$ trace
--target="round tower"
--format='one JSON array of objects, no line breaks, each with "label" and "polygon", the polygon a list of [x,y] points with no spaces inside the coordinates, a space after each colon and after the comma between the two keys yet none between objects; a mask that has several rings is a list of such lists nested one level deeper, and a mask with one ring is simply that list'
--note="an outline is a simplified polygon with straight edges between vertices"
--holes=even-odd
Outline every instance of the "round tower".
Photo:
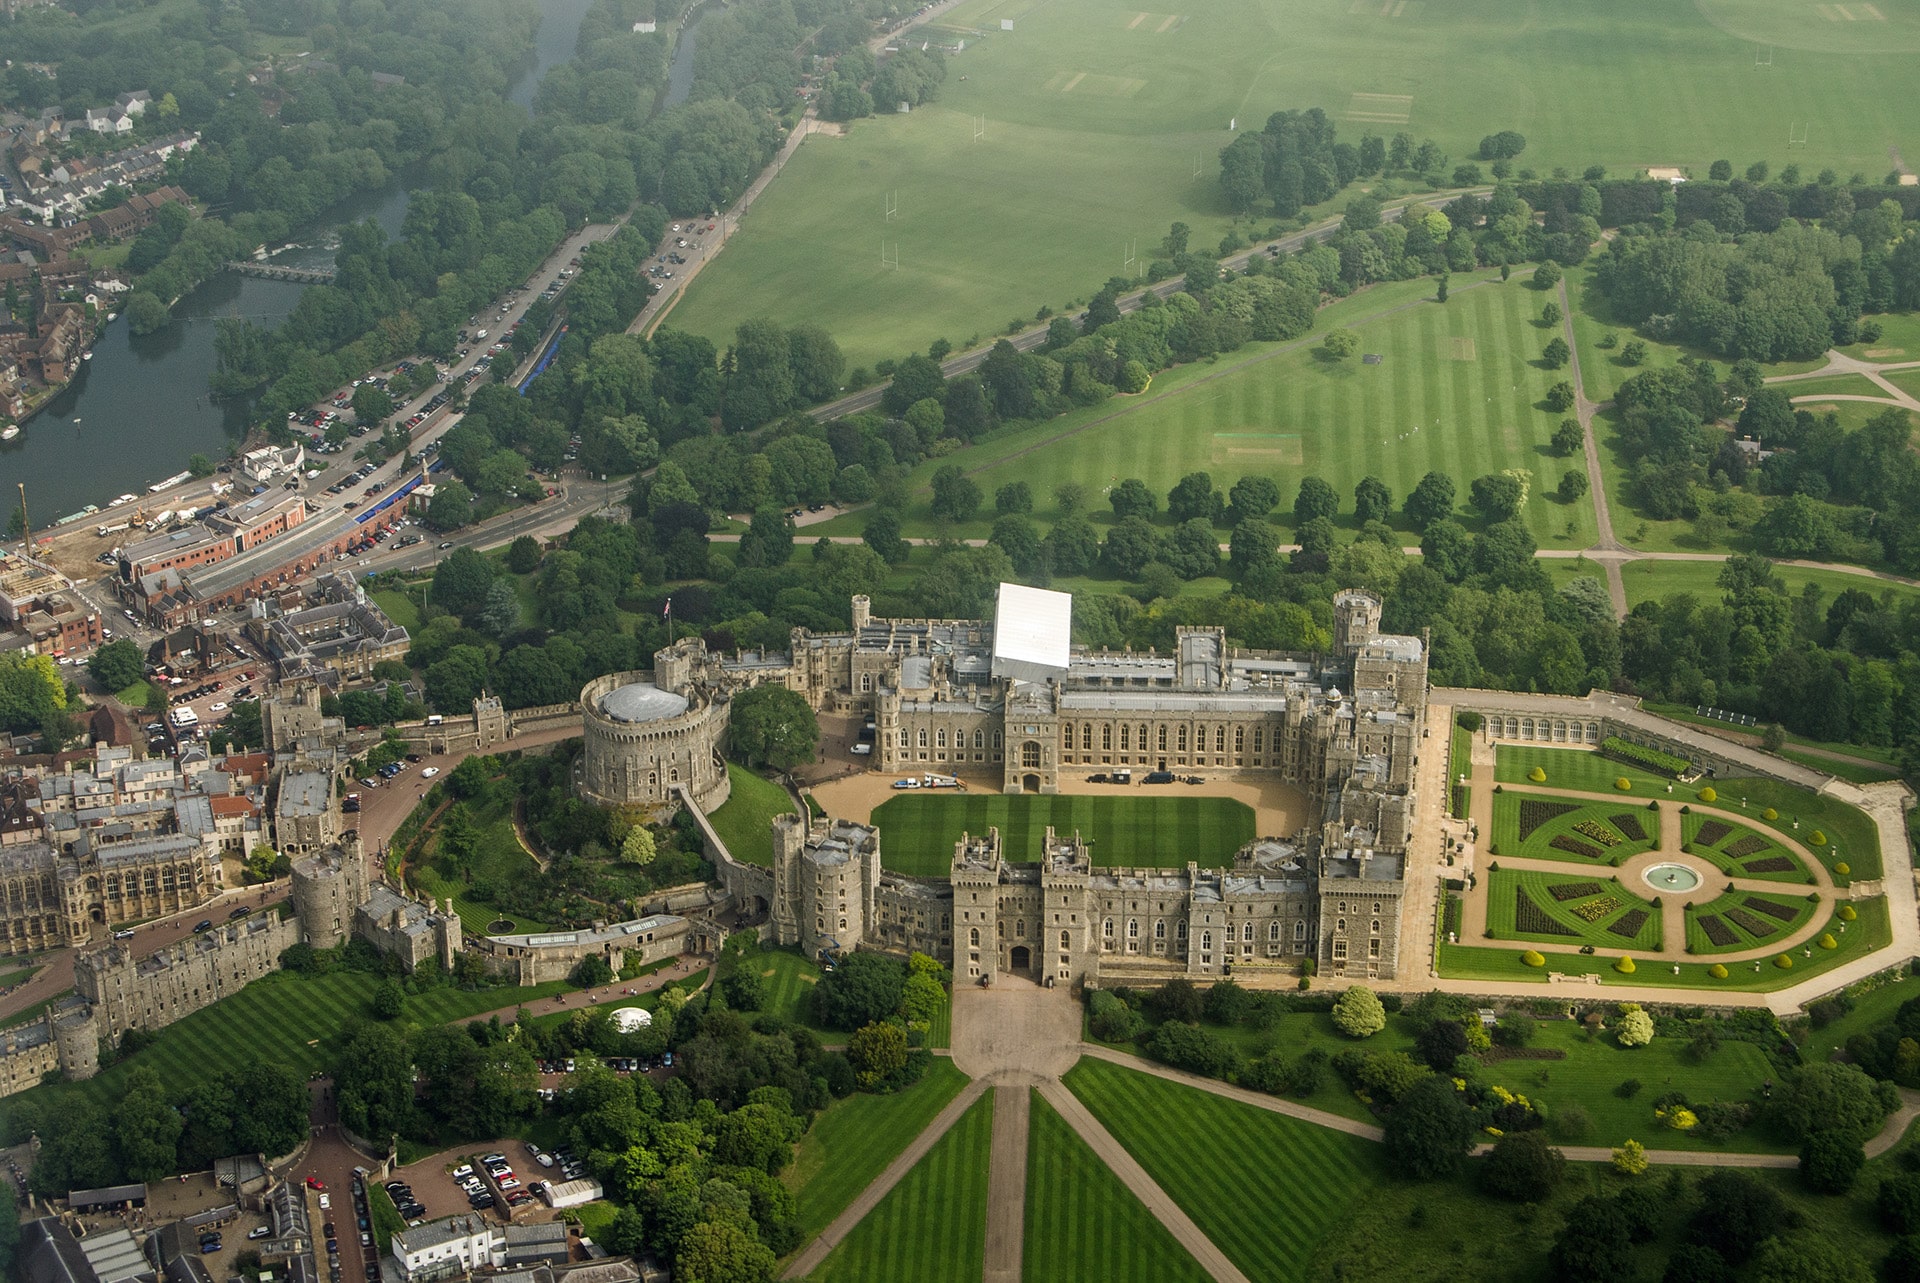
[{"label": "round tower", "polygon": [[1359,650],[1372,642],[1379,632],[1382,605],[1381,598],[1366,590],[1344,590],[1334,596],[1334,649],[1337,656],[1344,659],[1352,657]]},{"label": "round tower", "polygon": [[84,1081],[93,1077],[99,1068],[100,1029],[92,1008],[83,1004],[63,1014],[52,1017],[52,1029],[56,1044],[56,1053],[60,1067],[70,1081]]},{"label": "round tower", "polygon": [[855,594],[851,600],[851,616],[852,630],[857,634],[870,624],[872,614],[870,597],[864,594]]},{"label": "round tower", "polygon": [[340,858],[323,853],[294,862],[291,878],[291,898],[303,941],[316,949],[334,947],[345,939],[356,902],[350,869]]}]

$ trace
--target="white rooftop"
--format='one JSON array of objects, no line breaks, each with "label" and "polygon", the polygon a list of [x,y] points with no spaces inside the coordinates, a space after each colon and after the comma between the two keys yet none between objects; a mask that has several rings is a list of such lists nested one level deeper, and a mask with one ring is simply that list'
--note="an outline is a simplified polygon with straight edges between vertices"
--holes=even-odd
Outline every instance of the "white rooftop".
[{"label": "white rooftop", "polygon": [[1071,641],[1071,594],[1001,582],[998,589],[993,644],[993,675],[1040,681],[1064,674],[1068,666]]}]

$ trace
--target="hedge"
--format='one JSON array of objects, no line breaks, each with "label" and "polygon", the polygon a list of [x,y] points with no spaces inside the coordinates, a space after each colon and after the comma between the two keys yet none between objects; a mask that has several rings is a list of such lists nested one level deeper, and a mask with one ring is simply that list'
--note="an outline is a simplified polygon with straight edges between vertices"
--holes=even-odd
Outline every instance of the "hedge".
[{"label": "hedge", "polygon": [[1687,772],[1693,765],[1688,759],[1633,743],[1617,737],[1607,737],[1600,742],[1599,750],[1603,756],[1670,777],[1676,777]]}]

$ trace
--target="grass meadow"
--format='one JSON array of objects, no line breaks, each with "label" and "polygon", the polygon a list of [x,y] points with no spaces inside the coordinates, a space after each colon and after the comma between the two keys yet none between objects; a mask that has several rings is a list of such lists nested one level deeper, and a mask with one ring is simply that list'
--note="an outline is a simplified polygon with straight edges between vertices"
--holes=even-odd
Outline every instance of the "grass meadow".
[{"label": "grass meadow", "polygon": [[[911,1279],[918,1283],[974,1283],[982,1276],[993,1093],[988,1092],[973,1104],[893,1190],[855,1227],[810,1277],[813,1283],[891,1283]],[[911,1136],[886,1139],[896,1153]]]},{"label": "grass meadow", "polygon": [[[136,1065],[153,1068],[170,1095],[179,1095],[210,1072],[261,1060],[282,1063],[304,1075],[324,1065],[328,1049],[352,1021],[374,1018],[370,1001],[379,977],[363,972],[336,972],[314,978],[279,971],[252,983],[234,995],[163,1028],[153,1045],[86,1082],[35,1089],[59,1098],[85,1099],[107,1110],[118,1100],[128,1074]],[[502,988],[474,991],[438,987],[405,998],[404,1020],[422,1026],[462,1021],[480,1013],[515,1006],[570,989],[562,980],[528,988]]]},{"label": "grass meadow", "polygon": [[[1618,174],[1654,164],[1705,169],[1717,157],[1884,175],[1889,144],[1920,129],[1920,105],[1908,94],[1910,54],[1920,50],[1920,12],[1897,0],[1843,22],[1835,11],[1784,0],[1707,0],[1681,7],[1640,0],[1605,7],[1514,8],[1491,0],[1439,5],[1427,0],[1227,0],[1181,13],[1145,13],[1113,0],[969,0],[925,34],[965,42],[934,105],[854,123],[846,137],[810,137],[747,217],[725,254],[693,281],[670,323],[725,342],[740,321],[759,314],[826,325],[856,365],[1002,329],[1010,318],[1083,299],[1122,267],[1130,240],[1142,267],[1171,220],[1192,224],[1195,244],[1211,246],[1231,222],[1215,176],[1230,122],[1257,129],[1273,110],[1323,107],[1349,142],[1370,131],[1435,138],[1456,161],[1468,158],[1483,135],[1511,127],[1530,140],[1519,163],[1542,170],[1602,163]],[[1788,155],[1787,135],[1798,127],[1809,141]]]},{"label": "grass meadow", "polygon": [[[516,834],[510,813],[515,801],[508,790],[498,788],[485,804],[472,810],[477,835],[471,865],[476,880],[498,886],[534,873],[537,863]],[[445,875],[432,863],[439,839],[437,831],[430,836],[428,852],[410,867],[408,875],[420,891],[437,898],[451,897],[466,931],[487,934],[492,924],[504,921],[514,924],[504,932],[525,932],[549,929],[550,923],[505,911],[472,893],[473,882]]]},{"label": "grass meadow", "polygon": [[1101,796],[970,794],[911,794],[891,799],[874,810],[873,820],[883,833],[882,860],[886,867],[912,876],[943,876],[949,871],[955,843],[963,832],[983,836],[989,827],[999,828],[1005,858],[1018,863],[1036,859],[1049,825],[1062,837],[1077,830],[1089,843],[1094,864],[1111,867],[1181,867],[1195,859],[1207,868],[1228,864],[1234,851],[1256,836],[1254,811],[1233,799],[1181,795]]},{"label": "grass meadow", "polygon": [[[1628,561],[1621,569],[1629,605],[1689,592],[1703,601],[1719,601],[1725,595],[1718,582],[1722,569],[1720,561]],[[1823,606],[1848,589],[1868,592],[1877,599],[1890,592],[1900,602],[1920,594],[1920,590],[1910,585],[1874,578],[1870,575],[1775,564],[1774,573],[1797,598],[1808,584],[1816,584],[1822,593]]]},{"label": "grass meadow", "polygon": [[[1581,876],[1501,869],[1489,873],[1485,886],[1488,932],[1502,940],[1522,940],[1560,945],[1591,944],[1600,950],[1658,950],[1662,939],[1662,906],[1631,893],[1609,875]],[[1517,923],[1517,897],[1523,890],[1532,904],[1561,928],[1556,931],[1522,929]],[[1589,895],[1563,902],[1555,899],[1549,890],[1557,885],[1593,889]],[[1584,909],[1593,915],[1590,921],[1575,910]]]},{"label": "grass meadow", "polygon": [[793,804],[784,787],[730,761],[727,766],[732,788],[728,800],[710,814],[708,820],[734,857],[744,863],[767,867],[772,865],[771,821],[774,816],[793,812]]},{"label": "grass meadow", "polygon": [[1378,1144],[1222,1098],[1100,1060],[1082,1059],[1063,1081],[1194,1222],[1249,1278],[1274,1281],[1303,1278],[1321,1240],[1364,1201],[1365,1191],[1381,1179],[1382,1167]]},{"label": "grass meadow", "polygon": [[858,1195],[965,1086],[968,1080],[948,1059],[937,1057],[925,1077],[911,1088],[887,1096],[858,1093],[834,1105],[818,1117],[798,1145],[793,1162],[782,1172],[782,1180],[795,1194],[797,1223],[807,1241],[816,1236]]},{"label": "grass meadow", "polygon": [[1037,1091],[1032,1092],[1024,1237],[1024,1275],[1037,1283],[1206,1283],[1210,1276]]}]

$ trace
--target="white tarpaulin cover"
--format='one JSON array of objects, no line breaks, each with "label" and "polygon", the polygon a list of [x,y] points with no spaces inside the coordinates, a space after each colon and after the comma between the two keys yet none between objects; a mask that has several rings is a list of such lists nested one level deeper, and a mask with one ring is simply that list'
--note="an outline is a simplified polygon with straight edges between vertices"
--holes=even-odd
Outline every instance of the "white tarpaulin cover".
[{"label": "white tarpaulin cover", "polygon": [[992,672],[996,676],[1039,682],[1065,673],[1069,662],[1072,594],[1032,588],[1016,584],[999,584],[994,631]]}]

